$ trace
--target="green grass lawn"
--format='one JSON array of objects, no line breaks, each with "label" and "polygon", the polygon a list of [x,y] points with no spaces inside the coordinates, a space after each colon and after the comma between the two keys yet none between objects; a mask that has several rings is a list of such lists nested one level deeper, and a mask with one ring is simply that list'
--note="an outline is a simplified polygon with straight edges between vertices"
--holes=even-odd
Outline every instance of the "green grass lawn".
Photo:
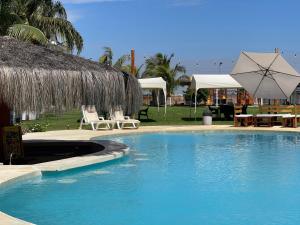
[{"label": "green grass lawn", "polygon": [[[164,109],[165,108],[161,107],[159,112],[157,111],[157,107],[150,107],[148,112],[149,120],[141,118],[141,126],[148,126],[171,125],[198,125],[202,124],[202,113],[205,107],[197,107],[197,112],[198,113],[194,114],[194,108],[186,106],[173,106],[167,108],[167,114],[168,115],[164,116]],[[39,124],[43,129],[48,131],[53,130],[78,129],[80,124],[79,122],[81,118],[81,112],[78,110],[73,110],[75,111],[68,112],[61,115],[43,115],[40,119],[33,121],[28,121],[22,122],[22,127],[27,128],[31,128],[35,125]],[[227,121],[214,119],[213,124],[222,125],[233,124],[233,121]],[[258,110],[257,107],[248,107],[248,113],[257,113]],[[91,129],[88,126],[87,129]]]}]

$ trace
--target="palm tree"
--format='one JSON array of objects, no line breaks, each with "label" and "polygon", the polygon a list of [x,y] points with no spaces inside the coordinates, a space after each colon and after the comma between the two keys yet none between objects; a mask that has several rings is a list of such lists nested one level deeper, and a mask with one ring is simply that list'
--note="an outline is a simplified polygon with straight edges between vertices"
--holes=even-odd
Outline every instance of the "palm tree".
[{"label": "palm tree", "polygon": [[175,54],[171,54],[170,56],[162,54],[163,53],[157,53],[155,56],[151,57],[146,60],[146,66],[145,70],[143,74],[143,77],[162,77],[167,83],[167,94],[169,98],[173,93],[175,88],[179,83],[179,81],[175,78],[181,73],[185,73],[185,67],[181,66],[180,63],[175,64],[174,68],[173,66],[172,68],[172,60]]},{"label": "palm tree", "polygon": [[0,0],[0,35],[9,35],[18,39],[40,44],[54,43],[57,45],[62,47],[71,52],[76,49],[78,54],[80,53],[83,47],[83,40],[81,36],[73,26],[67,19],[67,14],[63,6],[59,1],[47,0]]},{"label": "palm tree", "polygon": [[138,78],[141,78],[142,77],[142,73],[141,72],[144,65],[143,64],[139,66],[139,67],[135,69],[134,73],[132,73],[131,69],[131,65],[129,64],[127,65],[125,65],[122,69],[123,72],[129,73]]},{"label": "palm tree", "polygon": [[122,55],[114,64],[113,61],[113,53],[112,48],[108,47],[104,47],[104,52],[102,56],[100,56],[99,61],[99,63],[104,64],[111,66],[112,66],[116,69],[126,73],[134,75],[136,77],[140,77],[142,67],[144,66],[142,65],[136,69],[134,74],[132,74],[131,69],[131,65],[127,63],[130,62],[131,58],[132,57],[128,54]]},{"label": "palm tree", "polygon": [[121,56],[114,64],[113,67],[119,70],[126,72],[131,72],[127,70],[128,66],[129,65],[124,64],[129,61],[130,61],[131,57],[130,55],[125,55]]},{"label": "palm tree", "polygon": [[113,54],[113,52],[111,48],[109,47],[104,47],[103,50],[104,48],[104,53],[99,59],[99,63],[104,64],[111,66],[112,66]]}]

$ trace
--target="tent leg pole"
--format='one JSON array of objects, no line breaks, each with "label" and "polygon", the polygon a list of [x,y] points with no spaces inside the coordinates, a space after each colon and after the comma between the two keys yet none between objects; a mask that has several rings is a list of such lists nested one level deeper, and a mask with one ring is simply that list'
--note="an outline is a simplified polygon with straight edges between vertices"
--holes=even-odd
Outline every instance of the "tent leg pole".
[{"label": "tent leg pole", "polygon": [[167,107],[167,101],[166,94],[164,92],[165,100],[165,113],[164,116],[166,120]]},{"label": "tent leg pole", "polygon": [[159,92],[157,89],[156,94],[156,96],[157,100],[156,98],[157,101],[158,113],[160,109],[159,100]]}]

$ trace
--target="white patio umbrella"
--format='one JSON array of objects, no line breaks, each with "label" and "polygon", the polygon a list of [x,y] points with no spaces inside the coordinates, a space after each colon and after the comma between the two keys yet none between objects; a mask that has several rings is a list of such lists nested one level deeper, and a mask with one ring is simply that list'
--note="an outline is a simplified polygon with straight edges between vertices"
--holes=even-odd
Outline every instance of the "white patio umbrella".
[{"label": "white patio umbrella", "polygon": [[242,52],[231,74],[232,77],[255,98],[276,99],[288,99],[294,91],[300,82],[300,77],[297,71],[278,53],[256,53]]}]

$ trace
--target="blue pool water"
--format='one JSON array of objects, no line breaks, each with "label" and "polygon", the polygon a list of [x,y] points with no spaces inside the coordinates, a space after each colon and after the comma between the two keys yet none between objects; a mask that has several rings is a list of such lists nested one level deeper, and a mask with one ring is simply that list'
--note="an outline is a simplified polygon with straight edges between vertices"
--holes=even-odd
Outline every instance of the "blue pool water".
[{"label": "blue pool water", "polygon": [[129,156],[117,161],[62,173],[45,174],[41,179],[37,179],[13,186],[0,191],[0,210],[17,217],[41,225],[196,225],[278,225],[291,225],[300,224],[300,138],[299,134],[284,133],[211,132],[196,133],[164,133],[139,135],[110,138],[116,141],[125,143],[131,147],[132,151]]}]

